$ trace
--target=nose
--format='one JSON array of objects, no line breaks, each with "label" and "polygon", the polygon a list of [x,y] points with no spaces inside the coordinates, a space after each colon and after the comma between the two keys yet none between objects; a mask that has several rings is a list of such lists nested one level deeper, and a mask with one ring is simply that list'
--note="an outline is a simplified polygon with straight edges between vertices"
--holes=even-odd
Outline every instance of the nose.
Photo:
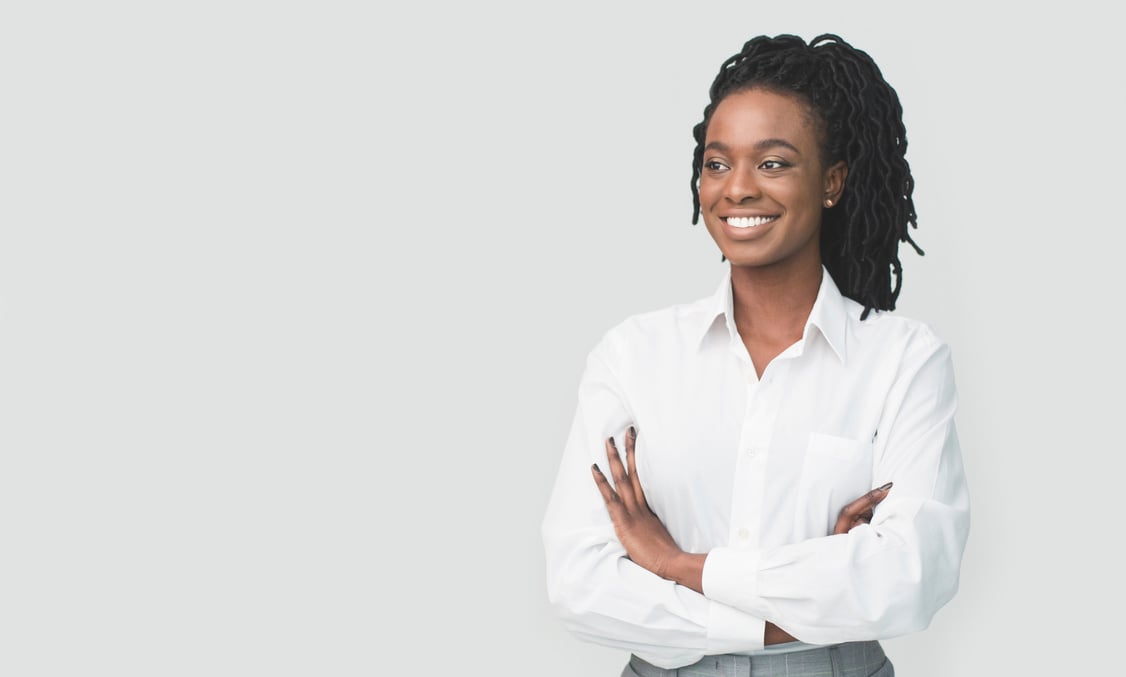
[{"label": "nose", "polygon": [[725,196],[729,201],[740,203],[747,199],[759,198],[762,193],[752,170],[732,170],[728,175],[728,180],[725,187]]}]

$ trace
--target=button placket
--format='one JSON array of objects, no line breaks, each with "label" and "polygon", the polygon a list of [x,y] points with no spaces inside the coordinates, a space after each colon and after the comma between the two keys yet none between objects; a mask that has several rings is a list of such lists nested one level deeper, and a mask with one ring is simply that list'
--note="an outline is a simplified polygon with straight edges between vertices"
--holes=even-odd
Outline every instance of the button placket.
[{"label": "button placket", "polygon": [[739,548],[753,548],[758,546],[762,525],[761,508],[766,489],[766,472],[770,446],[780,403],[776,382],[780,365],[772,364],[760,380],[750,366],[745,369],[746,396],[743,420],[740,432],[735,482],[730,519],[729,542],[731,546]]}]

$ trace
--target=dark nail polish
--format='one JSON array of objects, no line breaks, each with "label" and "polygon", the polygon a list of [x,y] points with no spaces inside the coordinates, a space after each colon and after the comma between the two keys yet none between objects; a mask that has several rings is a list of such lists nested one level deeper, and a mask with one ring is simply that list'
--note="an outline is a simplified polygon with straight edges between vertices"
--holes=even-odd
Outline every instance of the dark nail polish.
[{"label": "dark nail polish", "polygon": [[880,491],[886,491],[890,489],[893,485],[893,482],[889,482],[884,485],[880,487],[879,488]]},{"label": "dark nail polish", "polygon": [[613,437],[609,437],[608,440],[611,446],[615,449],[616,449],[616,444]]},{"label": "dark nail polish", "polygon": [[632,439],[636,439],[637,435],[634,426],[630,426],[629,429],[629,434]]},{"label": "dark nail polish", "polygon": [[602,474],[602,472],[598,466],[597,464],[592,464],[592,469],[600,474]]}]

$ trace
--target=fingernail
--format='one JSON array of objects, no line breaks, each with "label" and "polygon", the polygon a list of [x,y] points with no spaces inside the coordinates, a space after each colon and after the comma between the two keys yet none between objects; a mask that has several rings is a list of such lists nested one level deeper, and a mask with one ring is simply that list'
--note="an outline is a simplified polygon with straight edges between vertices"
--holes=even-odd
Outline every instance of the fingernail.
[{"label": "fingernail", "polygon": [[592,464],[592,469],[596,472],[600,474],[602,474],[602,472],[598,466],[597,464]]},{"label": "fingernail", "polygon": [[630,426],[629,429],[629,433],[631,438],[636,439],[636,431],[634,427],[635,426]]},{"label": "fingernail", "polygon": [[879,488],[880,491],[886,491],[890,489],[893,485],[893,482],[889,482],[884,485],[880,487]]},{"label": "fingernail", "polygon": [[616,444],[613,437],[609,437],[608,440],[612,447],[616,449]]}]

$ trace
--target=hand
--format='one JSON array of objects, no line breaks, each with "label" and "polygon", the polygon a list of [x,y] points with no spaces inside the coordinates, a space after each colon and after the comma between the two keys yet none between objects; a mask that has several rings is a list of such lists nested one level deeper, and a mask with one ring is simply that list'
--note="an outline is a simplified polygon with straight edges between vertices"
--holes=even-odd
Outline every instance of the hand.
[{"label": "hand", "polygon": [[885,499],[894,483],[888,482],[887,484],[872,490],[842,508],[833,531],[833,535],[844,534],[860,524],[868,524],[872,519],[875,506]]},{"label": "hand", "polygon": [[609,438],[605,443],[609,468],[614,480],[613,488],[596,463],[592,468],[592,474],[608,510],[617,535],[631,561],[659,576],[673,580],[668,574],[673,561],[683,553],[658,517],[653,513],[648,505],[637,473],[635,457],[636,430],[631,425],[625,437],[627,470],[623,465],[613,439]]}]

